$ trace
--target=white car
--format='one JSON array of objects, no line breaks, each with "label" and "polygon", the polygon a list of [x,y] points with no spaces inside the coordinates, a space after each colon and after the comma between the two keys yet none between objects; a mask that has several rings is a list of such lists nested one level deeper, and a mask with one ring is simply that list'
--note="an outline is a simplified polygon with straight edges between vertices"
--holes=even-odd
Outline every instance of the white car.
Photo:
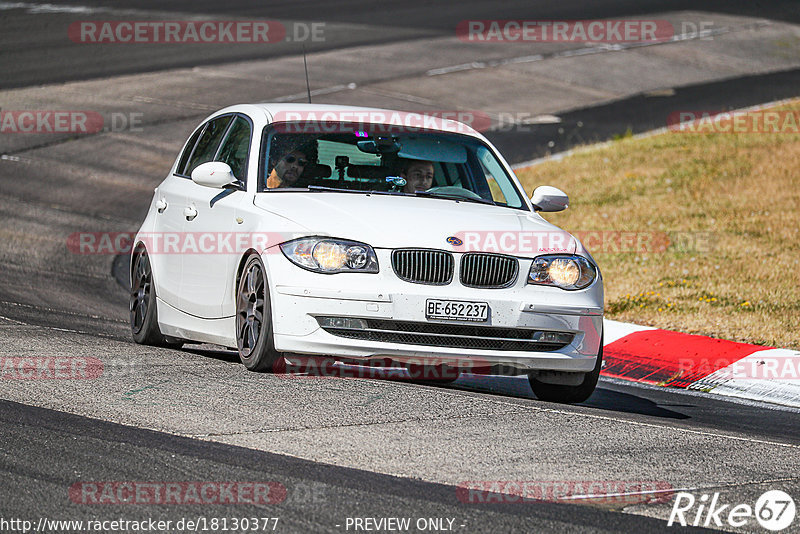
[{"label": "white car", "polygon": [[510,167],[486,138],[462,123],[441,118],[378,109],[304,104],[256,104],[230,106],[211,115],[192,133],[166,178],[158,187],[132,248],[130,317],[134,341],[146,344],[210,343],[237,348],[242,362],[251,371],[273,371],[295,355],[322,355],[362,365],[384,362],[454,378],[460,372],[528,375],[533,391],[541,400],[581,403],[595,390],[602,361],[603,284],[597,264],[578,240],[544,220],[537,212],[566,209],[568,197],[556,188],[541,186],[529,200]]}]

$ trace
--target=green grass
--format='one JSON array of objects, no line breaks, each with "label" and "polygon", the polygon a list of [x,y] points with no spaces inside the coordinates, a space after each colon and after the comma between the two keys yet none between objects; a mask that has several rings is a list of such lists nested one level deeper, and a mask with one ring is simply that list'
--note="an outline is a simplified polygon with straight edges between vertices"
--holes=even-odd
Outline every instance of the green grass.
[{"label": "green grass", "polygon": [[[621,137],[607,147],[582,151],[558,161],[550,161],[517,172],[529,194],[538,185],[555,185],[570,194],[570,208],[564,212],[544,215],[552,222],[569,231],[635,231],[670,237],[669,247],[651,253],[590,250],[604,273],[607,317],[640,324],[771,346],[800,348],[800,134],[704,134],[671,132],[640,139]],[[800,100],[782,108],[800,111]]]}]

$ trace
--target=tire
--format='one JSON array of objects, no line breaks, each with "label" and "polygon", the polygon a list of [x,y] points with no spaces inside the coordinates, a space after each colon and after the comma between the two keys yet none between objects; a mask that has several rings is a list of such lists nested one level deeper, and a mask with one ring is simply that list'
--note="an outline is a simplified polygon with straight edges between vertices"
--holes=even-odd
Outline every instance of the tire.
[{"label": "tire", "polygon": [[416,364],[407,364],[406,368],[411,376],[411,380],[416,383],[428,385],[445,385],[453,382],[459,378],[460,372],[459,368],[452,367],[445,364],[432,365]]},{"label": "tire", "polygon": [[265,269],[258,255],[253,254],[248,257],[237,285],[236,302],[236,330],[237,348],[240,359],[248,370],[256,372],[274,372],[277,363],[283,361],[282,354],[275,350],[271,316],[270,298]]},{"label": "tire", "polygon": [[593,370],[585,374],[582,383],[576,386],[549,384],[538,381],[532,374],[528,374],[531,387],[537,398],[542,401],[573,404],[586,401],[592,394],[596,387],[602,365],[603,347],[602,336],[596,364]]},{"label": "tire", "polygon": [[132,337],[136,343],[147,345],[162,346],[173,348],[180,348],[183,344],[183,340],[165,337],[161,332],[158,326],[158,321],[155,286],[153,282],[152,269],[148,254],[144,248],[140,248],[134,255],[132,260],[130,302],[129,306]]}]

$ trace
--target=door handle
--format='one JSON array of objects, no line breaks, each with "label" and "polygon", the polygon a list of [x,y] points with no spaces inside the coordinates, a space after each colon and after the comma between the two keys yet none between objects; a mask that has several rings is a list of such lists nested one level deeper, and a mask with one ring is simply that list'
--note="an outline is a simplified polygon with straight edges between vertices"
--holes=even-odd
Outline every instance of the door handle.
[{"label": "door handle", "polygon": [[155,204],[155,205],[157,209],[158,213],[163,213],[166,209],[168,205],[165,199],[161,198],[162,199],[157,200]]},{"label": "door handle", "polygon": [[196,209],[192,206],[187,206],[184,210],[183,212],[185,216],[188,221],[192,221],[197,215],[198,213]]}]

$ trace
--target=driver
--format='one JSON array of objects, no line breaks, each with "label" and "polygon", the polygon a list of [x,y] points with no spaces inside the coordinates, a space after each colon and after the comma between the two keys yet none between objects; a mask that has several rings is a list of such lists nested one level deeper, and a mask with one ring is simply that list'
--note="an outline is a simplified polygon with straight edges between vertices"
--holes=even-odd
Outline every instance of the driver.
[{"label": "driver", "polygon": [[402,191],[406,193],[413,193],[420,190],[425,191],[432,187],[434,179],[434,165],[431,161],[404,159],[402,160],[399,175],[407,181]]},{"label": "driver", "polygon": [[275,136],[272,141],[270,162],[272,169],[266,180],[267,189],[294,187],[299,186],[305,171],[316,164],[318,150],[316,140],[298,136]]},{"label": "driver", "polygon": [[297,181],[307,165],[308,161],[305,152],[298,150],[294,150],[285,155],[277,161],[267,180],[267,188],[271,189],[276,188],[293,186]]}]

